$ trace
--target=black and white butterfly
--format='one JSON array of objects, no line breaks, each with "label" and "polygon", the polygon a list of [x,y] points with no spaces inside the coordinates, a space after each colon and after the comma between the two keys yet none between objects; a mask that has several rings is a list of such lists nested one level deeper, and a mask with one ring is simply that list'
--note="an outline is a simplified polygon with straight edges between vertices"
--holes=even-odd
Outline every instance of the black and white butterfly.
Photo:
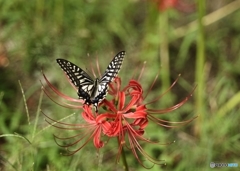
[{"label": "black and white butterfly", "polygon": [[95,111],[98,112],[98,105],[101,101],[105,99],[108,92],[108,84],[113,81],[115,77],[116,77],[120,70],[125,56],[125,51],[121,51],[115,56],[108,66],[105,72],[101,78],[97,78],[94,80],[83,70],[79,67],[71,62],[64,59],[56,59],[57,63],[59,64],[62,69],[67,75],[71,81],[78,89],[78,93],[79,98],[85,100],[84,104],[90,105],[93,104],[95,108]]}]

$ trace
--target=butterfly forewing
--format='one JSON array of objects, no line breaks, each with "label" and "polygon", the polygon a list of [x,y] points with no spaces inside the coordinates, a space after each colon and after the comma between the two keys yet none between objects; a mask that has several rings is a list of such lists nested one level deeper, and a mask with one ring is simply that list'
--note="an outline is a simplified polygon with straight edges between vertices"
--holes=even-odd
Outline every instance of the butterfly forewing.
[{"label": "butterfly forewing", "polygon": [[112,81],[116,77],[120,70],[126,53],[124,52],[126,51],[122,51],[118,53],[113,59],[108,66],[105,72],[100,80],[100,84],[103,83],[108,83]]},{"label": "butterfly forewing", "polygon": [[99,82],[99,83],[95,98],[96,99],[100,102],[99,103],[106,97],[108,89],[108,83],[112,82],[115,77],[116,77],[120,70],[123,62],[123,60],[125,56],[125,51],[122,51],[118,53],[109,64],[105,72]]},{"label": "butterfly forewing", "polygon": [[88,86],[91,85],[93,85],[94,82],[90,76],[84,71],[80,68],[74,64],[66,60],[62,59],[57,59],[57,62],[60,66],[65,72],[73,84],[78,88],[83,88],[89,91],[90,91]]}]

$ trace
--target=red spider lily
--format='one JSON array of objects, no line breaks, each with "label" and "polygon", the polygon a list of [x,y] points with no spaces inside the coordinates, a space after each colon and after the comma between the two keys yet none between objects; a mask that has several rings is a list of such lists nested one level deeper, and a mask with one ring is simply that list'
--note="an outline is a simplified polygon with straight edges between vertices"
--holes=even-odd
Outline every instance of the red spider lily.
[{"label": "red spider lily", "polygon": [[[49,91],[45,88],[43,89],[45,93],[49,97],[61,106],[78,109],[82,109],[82,117],[85,122],[78,124],[71,124],[57,121],[47,116],[47,122],[51,123],[54,127],[66,130],[76,130],[78,134],[68,137],[61,137],[55,136],[56,143],[60,146],[68,149],[68,155],[72,155],[81,149],[92,140],[94,145],[97,149],[104,147],[104,138],[110,139],[109,138],[117,137],[119,145],[117,160],[119,160],[123,147],[130,149],[135,157],[142,166],[146,167],[140,158],[139,154],[143,154],[147,159],[155,164],[162,164],[162,160],[157,160],[153,158],[145,152],[139,142],[145,142],[155,144],[159,144],[159,142],[152,141],[144,137],[145,129],[149,125],[149,120],[163,127],[175,127],[179,125],[188,123],[197,117],[181,122],[172,122],[161,119],[155,116],[159,114],[164,114],[175,110],[182,106],[192,95],[192,93],[187,96],[184,100],[173,106],[165,109],[152,109],[147,106],[150,104],[155,103],[176,84],[177,80],[173,83],[167,91],[150,102],[146,103],[144,102],[151,89],[155,83],[157,76],[144,97],[144,92],[141,85],[138,80],[131,79],[127,85],[123,88],[121,80],[118,76],[109,86],[109,96],[110,98],[103,100],[99,107],[99,113],[96,113],[89,105],[84,105],[82,101],[65,95],[57,90],[48,80],[44,74],[43,75],[48,87],[57,95],[70,102],[74,102],[76,104],[64,103],[60,103],[56,102]],[[66,141],[71,140],[71,142],[66,145],[62,145],[58,143],[58,140]],[[78,145],[77,149],[73,150],[69,150],[69,148],[76,145]],[[101,112],[104,108],[105,112]]]},{"label": "red spider lily", "polygon": [[[152,162],[156,164],[160,164],[161,160],[155,160],[144,151],[139,142],[139,141],[143,141],[156,144],[157,143],[149,140],[143,137],[145,130],[144,130],[148,124],[150,119],[159,125],[166,127],[176,127],[176,125],[168,125],[171,124],[185,124],[191,121],[196,118],[180,122],[172,122],[160,119],[153,115],[160,114],[164,114],[171,111],[175,110],[180,107],[190,98],[191,94],[179,103],[169,108],[164,109],[160,110],[152,109],[148,108],[147,105],[156,102],[166,93],[174,86],[177,80],[173,83],[169,89],[162,95],[158,97],[151,102],[147,103],[144,103],[143,93],[142,87],[138,81],[134,80],[130,80],[127,86],[121,89],[121,79],[117,78],[110,86],[110,94],[114,97],[111,101],[105,100],[103,101],[103,105],[111,115],[111,122],[110,122],[112,126],[107,135],[111,137],[115,135],[118,139],[119,143],[118,159],[119,159],[123,146],[127,146],[132,152],[141,165],[145,167],[139,157],[137,152],[139,152]],[[151,87],[153,86],[157,78],[156,78]]]},{"label": "red spider lily", "polygon": [[163,11],[169,8],[171,8],[177,5],[178,1],[179,0],[158,0],[157,2],[159,6],[159,10]]},{"label": "red spider lily", "polygon": [[180,11],[185,12],[191,12],[195,9],[194,8],[193,4],[189,4],[188,2],[184,2],[183,0],[153,0],[153,2],[155,2],[157,4],[159,11],[163,11],[162,12],[171,8],[175,8]]}]

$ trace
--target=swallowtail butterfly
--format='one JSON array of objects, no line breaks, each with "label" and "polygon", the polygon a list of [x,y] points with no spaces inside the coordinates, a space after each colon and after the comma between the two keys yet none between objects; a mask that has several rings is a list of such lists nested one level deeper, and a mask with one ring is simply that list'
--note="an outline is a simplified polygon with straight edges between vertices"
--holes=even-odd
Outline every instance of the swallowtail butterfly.
[{"label": "swallowtail butterfly", "polygon": [[125,51],[121,51],[115,56],[108,66],[105,72],[101,78],[97,78],[94,80],[83,70],[79,67],[71,62],[64,59],[56,59],[57,63],[59,64],[62,69],[67,75],[71,81],[78,89],[78,93],[79,98],[85,100],[84,104],[90,105],[93,104],[95,108],[95,111],[98,112],[98,105],[106,96],[108,92],[108,85],[117,75],[120,70],[121,67],[125,56]]}]

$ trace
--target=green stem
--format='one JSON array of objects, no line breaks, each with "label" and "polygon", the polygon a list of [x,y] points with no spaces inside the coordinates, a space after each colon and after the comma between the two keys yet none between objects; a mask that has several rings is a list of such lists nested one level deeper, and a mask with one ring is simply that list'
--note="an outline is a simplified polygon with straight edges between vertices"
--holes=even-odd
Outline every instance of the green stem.
[{"label": "green stem", "polygon": [[[160,64],[161,68],[160,70],[161,72],[160,77],[161,75],[162,91],[163,93],[170,85],[170,78],[169,53],[169,40],[168,33],[169,27],[168,12],[167,10],[163,12],[159,12],[159,18],[160,30],[159,35],[160,43],[159,47],[160,53],[159,51],[160,57]],[[165,101],[165,105],[168,105],[169,101]],[[167,98],[165,99],[169,99],[171,98]]]},{"label": "green stem", "polygon": [[33,141],[35,137],[37,127],[39,116],[41,111],[41,107],[43,96],[43,91],[41,91],[41,92],[38,105],[36,116],[34,125],[32,135],[32,140],[30,141]]},{"label": "green stem", "polygon": [[126,159],[125,150],[124,152],[124,147],[122,147],[121,156],[124,168],[125,171],[129,171],[128,164]]},{"label": "green stem", "polygon": [[[63,0],[58,0],[56,3],[58,4],[56,5],[55,6],[54,12],[55,14],[54,18],[56,26],[59,26],[56,28],[61,29],[62,29],[63,23],[64,8],[64,4]],[[61,30],[57,30],[55,31],[59,31]]]},{"label": "green stem", "polygon": [[35,21],[34,24],[34,31],[37,35],[42,32],[44,26],[42,25],[44,25],[43,22],[44,22],[43,19],[44,1],[40,0],[37,0],[36,3],[35,7],[36,6],[35,12],[37,13],[34,16],[36,17],[34,21]]},{"label": "green stem", "polygon": [[196,82],[198,86],[196,91],[195,102],[196,112],[198,116],[199,114],[199,118],[196,123],[195,128],[195,134],[199,135],[201,131],[201,126],[203,122],[204,118],[204,114],[205,90],[206,90],[205,85],[205,76],[204,72],[205,56],[205,48],[204,29],[203,22],[202,20],[205,14],[205,0],[198,0],[198,28],[197,47],[197,52],[196,67],[195,76]]}]

